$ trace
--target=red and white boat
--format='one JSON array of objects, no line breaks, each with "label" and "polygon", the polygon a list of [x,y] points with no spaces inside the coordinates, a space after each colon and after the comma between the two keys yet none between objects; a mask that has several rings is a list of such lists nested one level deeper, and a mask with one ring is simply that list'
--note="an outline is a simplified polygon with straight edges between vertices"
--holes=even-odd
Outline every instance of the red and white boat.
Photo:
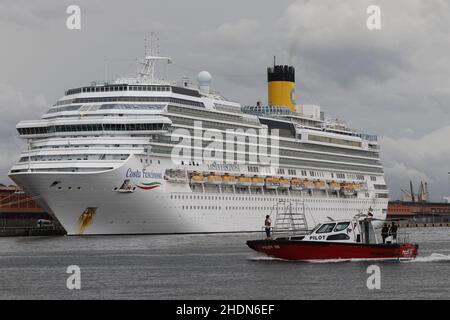
[{"label": "red and white boat", "polygon": [[[404,241],[403,235],[397,234],[395,241],[391,235],[385,243],[379,243],[377,235],[374,226],[372,222],[377,221],[366,215],[358,215],[351,220],[331,221],[320,224],[311,231],[304,235],[298,236],[294,232],[287,236],[273,239],[259,240],[251,240],[247,241],[247,245],[254,250],[265,254],[269,256],[287,260],[302,260],[306,261],[323,260],[338,260],[363,259],[386,260],[410,260],[416,258],[418,251],[418,245]],[[294,221],[293,217],[290,221]]]}]

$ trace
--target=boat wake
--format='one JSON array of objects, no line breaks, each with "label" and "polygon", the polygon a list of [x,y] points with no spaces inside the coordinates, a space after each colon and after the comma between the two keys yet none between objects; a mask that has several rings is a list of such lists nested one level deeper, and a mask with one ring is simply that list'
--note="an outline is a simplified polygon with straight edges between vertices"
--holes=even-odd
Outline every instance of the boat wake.
[{"label": "boat wake", "polygon": [[253,261],[289,261],[287,260],[286,260],[278,258],[267,256],[252,256],[247,258],[247,259]]},{"label": "boat wake", "polygon": [[255,261],[282,261],[286,262],[319,263],[331,263],[354,262],[370,262],[377,261],[410,263],[419,262],[450,262],[450,255],[443,254],[439,253],[433,253],[427,256],[419,256],[414,259],[402,259],[392,258],[388,259],[384,258],[375,258],[353,259],[334,259],[314,260],[310,260],[294,261],[288,260],[267,256],[252,256],[247,258],[248,260]]},{"label": "boat wake", "polygon": [[267,256],[255,256],[251,257],[248,257],[248,260],[255,261],[278,261],[300,263],[332,263],[355,262],[360,262],[383,261],[400,261],[396,258],[385,258],[379,259],[381,258],[377,258],[345,259],[332,259],[310,260],[290,260],[278,258]]},{"label": "boat wake", "polygon": [[450,255],[448,255],[437,253],[433,253],[428,256],[419,256],[414,259],[415,260],[405,261],[406,262],[410,263],[415,262],[450,262]]}]

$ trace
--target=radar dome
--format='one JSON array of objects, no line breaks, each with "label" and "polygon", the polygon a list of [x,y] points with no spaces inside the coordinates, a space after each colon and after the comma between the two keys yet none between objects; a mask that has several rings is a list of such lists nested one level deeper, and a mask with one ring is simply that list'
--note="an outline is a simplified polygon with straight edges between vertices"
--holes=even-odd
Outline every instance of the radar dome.
[{"label": "radar dome", "polygon": [[197,76],[197,81],[198,81],[200,85],[209,85],[211,81],[212,77],[210,73],[207,71],[201,71]]},{"label": "radar dome", "polygon": [[199,85],[199,89],[201,93],[208,94],[210,91],[210,86],[211,80],[212,78],[210,73],[206,71],[201,71],[197,76],[197,80]]}]

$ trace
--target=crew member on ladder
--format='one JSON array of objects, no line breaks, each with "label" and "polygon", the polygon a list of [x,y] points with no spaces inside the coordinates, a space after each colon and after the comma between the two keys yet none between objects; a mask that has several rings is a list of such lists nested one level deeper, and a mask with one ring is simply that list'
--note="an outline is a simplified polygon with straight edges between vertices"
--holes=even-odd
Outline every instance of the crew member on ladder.
[{"label": "crew member on ladder", "polygon": [[270,240],[272,239],[271,236],[271,220],[269,215],[266,215],[265,224],[266,240]]}]

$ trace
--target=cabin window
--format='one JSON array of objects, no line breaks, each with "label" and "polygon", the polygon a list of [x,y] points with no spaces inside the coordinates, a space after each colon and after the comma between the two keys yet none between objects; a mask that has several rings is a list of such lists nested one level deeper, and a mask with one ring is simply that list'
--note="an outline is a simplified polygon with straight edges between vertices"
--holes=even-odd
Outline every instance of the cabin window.
[{"label": "cabin window", "polygon": [[329,224],[325,224],[320,227],[316,232],[317,233],[327,233],[332,232],[332,231],[334,228],[336,224],[335,223],[331,223]]},{"label": "cabin window", "polygon": [[338,223],[334,231],[337,232],[344,230],[349,226],[349,222],[341,222],[343,223]]},{"label": "cabin window", "polygon": [[341,233],[339,234],[331,235],[327,237],[327,240],[349,240],[350,238],[347,234]]}]

